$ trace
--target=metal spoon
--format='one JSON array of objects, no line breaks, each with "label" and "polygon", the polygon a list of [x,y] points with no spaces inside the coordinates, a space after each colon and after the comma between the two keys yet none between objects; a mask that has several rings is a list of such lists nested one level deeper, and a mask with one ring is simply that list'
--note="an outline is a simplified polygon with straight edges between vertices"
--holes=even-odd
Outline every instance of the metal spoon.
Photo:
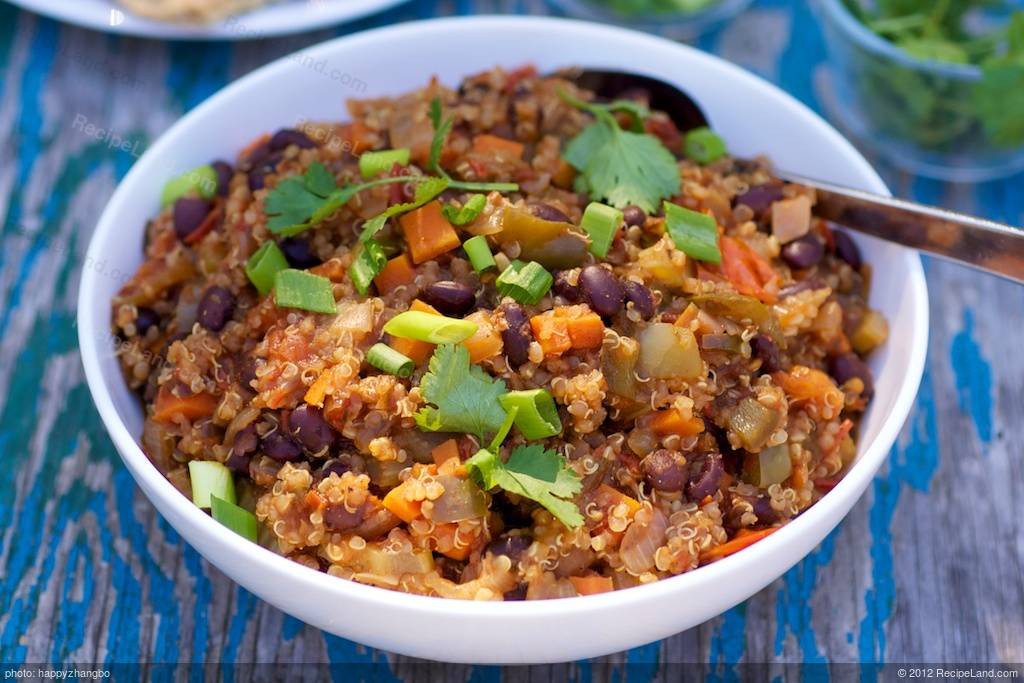
[{"label": "metal spoon", "polygon": [[[786,181],[813,188],[817,191],[816,214],[820,217],[858,231],[1024,284],[1024,230],[936,207],[861,191],[776,170],[775,175]],[[708,120],[699,105],[682,90],[656,78],[623,72],[587,69],[568,74],[580,86],[595,93],[600,99],[614,99],[630,92],[643,92],[648,98],[650,108],[665,112],[682,132],[708,125]]]}]

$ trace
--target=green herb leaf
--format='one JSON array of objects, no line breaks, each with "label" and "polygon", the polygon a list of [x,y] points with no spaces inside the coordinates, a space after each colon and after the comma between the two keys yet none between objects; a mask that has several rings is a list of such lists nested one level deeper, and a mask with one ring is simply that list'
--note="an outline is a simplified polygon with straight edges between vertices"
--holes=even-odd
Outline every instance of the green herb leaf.
[{"label": "green herb leaf", "polygon": [[536,444],[517,446],[505,464],[496,454],[488,450],[482,450],[465,462],[466,468],[485,490],[497,487],[539,503],[567,527],[576,528],[584,524],[584,519],[573,498],[582,488],[581,480],[562,457],[555,452]]},{"label": "green herb leaf", "polygon": [[562,97],[571,104],[594,114],[596,119],[569,142],[563,156],[580,174],[577,178],[578,189],[619,208],[634,204],[649,212],[654,210],[660,201],[678,193],[681,185],[679,173],[675,158],[659,139],[648,134],[622,130],[607,106],[596,105],[579,101],[562,93]]},{"label": "green herb leaf", "polygon": [[441,165],[440,161],[445,141],[451,130],[454,123],[454,115],[443,120],[443,111],[440,96],[435,96],[431,101],[429,114],[434,130],[434,134],[431,145],[428,165],[428,169],[443,177],[448,177]]},{"label": "green herb leaf", "polygon": [[425,431],[461,432],[474,435],[483,443],[488,435],[497,433],[502,427],[507,415],[497,399],[507,391],[504,381],[493,378],[482,369],[470,363],[468,350],[465,346],[442,344],[434,352],[420,386],[423,397],[430,405],[420,410],[414,417],[418,426]]},{"label": "green herb leaf", "polygon": [[449,186],[449,180],[445,178],[425,177],[416,186],[413,201],[391,205],[383,212],[371,218],[365,222],[359,237],[359,242],[365,242],[373,237],[377,232],[383,228],[389,218],[415,209],[427,203],[443,192]]}]

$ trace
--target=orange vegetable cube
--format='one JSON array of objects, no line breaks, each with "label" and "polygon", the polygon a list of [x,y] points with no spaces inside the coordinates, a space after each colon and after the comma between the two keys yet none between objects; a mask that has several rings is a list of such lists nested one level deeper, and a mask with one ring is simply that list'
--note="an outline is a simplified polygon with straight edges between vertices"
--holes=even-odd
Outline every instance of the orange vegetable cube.
[{"label": "orange vegetable cube", "polygon": [[431,453],[434,463],[439,466],[451,458],[459,459],[459,448],[457,440],[453,439],[449,439],[432,449]]},{"label": "orange vegetable cube", "polygon": [[596,348],[602,346],[605,327],[600,317],[595,313],[587,313],[577,317],[568,319],[567,329],[573,348],[580,349]]},{"label": "orange vegetable cube", "polygon": [[489,313],[478,311],[464,318],[477,324],[477,330],[475,334],[461,343],[470,351],[470,362],[476,363],[496,356],[502,352],[503,344],[500,332],[492,325]]},{"label": "orange vegetable cube", "polygon": [[705,428],[703,419],[695,416],[685,420],[675,407],[655,412],[650,428],[658,435],[676,434],[682,436],[691,436],[702,433]]},{"label": "orange vegetable cube", "polygon": [[572,348],[572,343],[568,329],[568,319],[560,317],[552,310],[532,317],[530,323],[535,338],[547,356],[558,356]]},{"label": "orange vegetable cube", "polygon": [[382,502],[383,506],[404,522],[409,523],[420,516],[422,502],[407,500],[406,495],[410,488],[404,483],[390,490],[385,496]]},{"label": "orange vegetable cube", "polygon": [[378,292],[383,294],[413,283],[416,275],[415,267],[407,254],[403,253],[391,259],[374,279]]},{"label": "orange vegetable cube", "polygon": [[478,154],[485,155],[492,155],[510,158],[522,159],[524,148],[523,144],[515,141],[488,134],[480,134],[474,138],[471,151]]},{"label": "orange vegetable cube", "polygon": [[579,595],[589,595],[609,592],[614,589],[612,578],[595,575],[582,577],[572,576],[569,579]]},{"label": "orange vegetable cube", "polygon": [[399,219],[413,262],[418,264],[428,261],[461,245],[458,235],[442,213],[440,201],[435,200],[415,210],[405,214]]},{"label": "orange vegetable cube", "polygon": [[187,396],[176,396],[164,385],[158,392],[154,405],[153,419],[158,422],[173,422],[176,417],[183,417],[191,421],[212,415],[218,404],[217,398],[208,393],[200,393]]}]

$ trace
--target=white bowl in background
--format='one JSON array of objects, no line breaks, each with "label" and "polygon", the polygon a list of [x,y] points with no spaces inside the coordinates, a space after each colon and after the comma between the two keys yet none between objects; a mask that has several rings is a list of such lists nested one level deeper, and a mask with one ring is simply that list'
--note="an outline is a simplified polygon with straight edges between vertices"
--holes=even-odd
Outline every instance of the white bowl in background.
[{"label": "white bowl in background", "polygon": [[857,239],[874,272],[871,302],[891,322],[891,340],[870,359],[876,378],[876,397],[861,426],[857,461],[843,480],[812,508],[761,542],[709,566],[649,585],[598,595],[550,601],[480,603],[410,595],[346,581],[305,567],[242,539],[194,506],[151,465],[137,443],[143,425],[140,403],[123,381],[110,334],[110,300],[122,282],[141,262],[144,225],[159,209],[158,198],[165,179],[217,157],[231,158],[255,136],[304,120],[342,120],[347,98],[399,94],[422,86],[435,74],[446,84],[495,65],[511,67],[532,62],[543,72],[574,64],[647,73],[684,87],[701,103],[713,125],[737,155],[767,154],[787,170],[885,194],[886,186],[850,143],[810,110],[772,85],[713,56],[655,37],[608,26],[548,18],[493,16],[408,23],[340,38],[305,51],[306,55],[365,84],[358,92],[335,86],[307,62],[286,58],[255,71],[204,102],[165,133],[133,167],[107,205],[90,243],[81,285],[78,312],[80,345],[89,387],[114,444],[142,490],[174,528],[206,558],[241,585],[282,610],[326,631],[378,648],[423,658],[476,663],[542,663],[598,656],[664,638],[722,613],[773,581],[817,546],[850,510],[884,460],[912,406],[922,374],[927,344],[927,294],[920,261],[914,252],[869,238]]}]

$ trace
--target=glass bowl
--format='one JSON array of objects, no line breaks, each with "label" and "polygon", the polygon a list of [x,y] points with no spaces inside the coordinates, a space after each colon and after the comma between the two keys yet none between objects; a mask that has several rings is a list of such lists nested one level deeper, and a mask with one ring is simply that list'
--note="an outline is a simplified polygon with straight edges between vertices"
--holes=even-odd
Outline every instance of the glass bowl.
[{"label": "glass bowl", "polygon": [[979,66],[919,60],[871,31],[852,15],[842,0],[815,0],[823,25],[830,59],[831,101],[826,101],[826,113],[859,142],[900,168],[925,176],[955,182],[976,182],[1006,176],[1024,169],[1024,145],[1004,146],[995,143],[985,131],[975,101],[975,93],[983,72]]},{"label": "glass bowl", "polygon": [[604,0],[547,0],[551,7],[570,17],[611,24],[654,33],[679,40],[690,40],[722,24],[744,10],[753,0],[713,0],[704,8],[689,12],[671,11],[642,14],[623,13],[615,10]]}]

